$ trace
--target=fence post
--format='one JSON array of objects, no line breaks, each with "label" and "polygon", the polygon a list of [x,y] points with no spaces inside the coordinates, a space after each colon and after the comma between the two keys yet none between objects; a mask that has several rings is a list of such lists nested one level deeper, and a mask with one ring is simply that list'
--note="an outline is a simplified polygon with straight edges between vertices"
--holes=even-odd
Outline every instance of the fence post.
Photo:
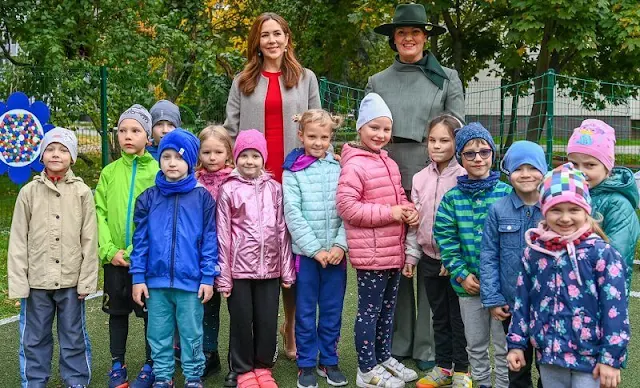
[{"label": "fence post", "polygon": [[323,109],[327,109],[328,107],[326,106],[325,99],[325,95],[328,89],[327,80],[328,79],[324,76],[320,78],[319,87],[319,91],[320,95],[321,105]]},{"label": "fence post", "polygon": [[546,74],[546,98],[546,102],[547,106],[546,113],[547,142],[546,140],[547,157],[547,161],[549,168],[553,168],[553,146],[554,124],[554,109],[555,91],[556,75],[554,69],[549,69]]},{"label": "fence post", "polygon": [[100,87],[101,85],[100,94],[101,97],[100,104],[102,140],[102,166],[105,167],[109,162],[109,134],[107,114],[107,70],[106,66],[100,66]]},{"label": "fence post", "polygon": [[[497,160],[502,160],[502,156],[504,152],[505,141],[504,134],[504,121],[505,117],[504,112],[505,108],[505,104],[504,102],[506,93],[505,92],[504,80],[501,80],[500,91],[500,117],[499,128],[500,148],[498,152],[498,156]],[[495,170],[499,171],[499,167]]]}]

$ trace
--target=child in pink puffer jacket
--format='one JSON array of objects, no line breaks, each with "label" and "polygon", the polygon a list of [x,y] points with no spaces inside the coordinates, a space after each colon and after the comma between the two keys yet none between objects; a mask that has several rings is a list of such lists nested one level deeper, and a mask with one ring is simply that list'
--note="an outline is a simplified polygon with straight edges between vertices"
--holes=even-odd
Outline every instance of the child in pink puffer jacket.
[{"label": "child in pink puffer jacket", "polygon": [[413,205],[408,201],[402,185],[398,166],[382,148],[390,141],[392,124],[391,112],[380,96],[371,92],[362,100],[357,123],[359,142],[345,145],[342,151],[342,168],[336,197],[338,213],[344,222],[351,264],[357,271],[358,293],[358,311],[355,324],[355,341],[359,366],[356,379],[357,387],[376,387],[397,388],[404,387],[405,383],[417,379],[417,374],[392,357],[390,352],[393,329],[393,318],[399,280],[405,260],[404,246],[405,234],[405,223],[416,226],[419,221],[419,216]]}]

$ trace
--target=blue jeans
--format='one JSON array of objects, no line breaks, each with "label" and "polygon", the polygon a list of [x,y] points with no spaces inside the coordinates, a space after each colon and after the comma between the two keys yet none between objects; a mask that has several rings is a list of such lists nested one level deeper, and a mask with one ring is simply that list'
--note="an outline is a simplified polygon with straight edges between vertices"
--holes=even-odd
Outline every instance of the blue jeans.
[{"label": "blue jeans", "polygon": [[203,349],[203,306],[196,293],[174,289],[162,288],[160,289],[149,289],[149,297],[146,301],[149,317],[149,321],[147,337],[152,351],[153,369],[156,379],[160,381],[172,379],[175,371],[175,365],[173,347],[173,337],[176,323],[179,331],[181,348],[181,359],[183,374],[187,380],[198,379],[203,375],[205,360]]},{"label": "blue jeans", "polygon": [[[341,321],[346,283],[346,258],[339,265],[327,265],[325,269],[315,259],[304,256],[296,256],[297,269],[296,312],[295,329],[297,352],[297,364],[299,368],[315,367],[320,352],[320,364],[328,366],[334,366],[338,364],[338,358],[337,349],[340,336]],[[316,321],[316,312],[319,308],[319,314]]]}]

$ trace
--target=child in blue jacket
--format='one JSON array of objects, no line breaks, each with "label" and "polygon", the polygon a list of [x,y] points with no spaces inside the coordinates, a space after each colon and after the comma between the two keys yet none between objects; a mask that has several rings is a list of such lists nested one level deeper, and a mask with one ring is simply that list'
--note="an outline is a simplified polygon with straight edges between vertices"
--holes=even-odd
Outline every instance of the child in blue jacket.
[{"label": "child in blue jacket", "polygon": [[181,129],[177,129],[162,137],[159,148],[161,170],[156,177],[156,186],[146,190],[137,198],[134,216],[135,228],[130,272],[133,280],[133,298],[140,306],[144,295],[149,314],[148,337],[152,352],[153,369],[156,379],[154,386],[173,387],[173,376],[175,369],[173,346],[173,335],[176,324],[180,335],[182,369],[186,379],[185,387],[192,388],[203,387],[201,380],[205,364],[203,349],[203,306],[213,295],[214,276],[219,275],[217,239],[215,217],[215,202],[209,192],[196,181],[194,170],[198,157],[199,140],[191,133]]},{"label": "child in blue jacket", "polygon": [[[292,237],[292,250],[296,257],[296,327],[297,363],[299,368],[298,387],[318,387],[315,371],[333,386],[347,385],[347,379],[338,367],[338,357],[337,350],[340,333],[343,303],[346,286],[346,262],[344,258],[347,247],[344,227],[336,209],[336,193],[341,166],[328,151],[334,130],[339,126],[342,120],[320,109],[306,111],[300,118],[298,136],[304,147],[295,149],[287,156],[283,168],[284,213],[287,226]],[[319,307],[319,315],[316,320],[316,311]]]},{"label": "child in blue jacket", "polygon": [[528,245],[524,253],[522,269],[516,281],[516,296],[513,306],[513,315],[507,340],[509,349],[508,361],[511,371],[517,371],[526,365],[524,351],[530,342],[536,350],[543,387],[615,388],[620,384],[620,369],[626,358],[630,334],[625,282],[625,263],[621,255],[610,245],[598,224],[590,215],[592,210],[588,184],[583,173],[567,163],[546,174],[540,189],[541,207],[544,219],[537,228],[531,229],[524,235]]},{"label": "child in blue jacket", "polygon": [[[514,142],[505,155],[501,165],[503,172],[507,174],[514,190],[507,196],[500,199],[489,209],[482,236],[482,248],[480,254],[480,288],[482,306],[489,309],[493,318],[502,322],[506,334],[511,318],[515,294],[515,283],[521,267],[521,260],[526,244],[524,237],[526,231],[537,226],[543,216],[540,210],[538,186],[547,170],[544,151],[538,144],[527,141]],[[513,388],[532,387],[531,368],[533,357],[533,347],[529,344],[525,352],[526,366],[520,372],[509,372],[509,386]]]}]

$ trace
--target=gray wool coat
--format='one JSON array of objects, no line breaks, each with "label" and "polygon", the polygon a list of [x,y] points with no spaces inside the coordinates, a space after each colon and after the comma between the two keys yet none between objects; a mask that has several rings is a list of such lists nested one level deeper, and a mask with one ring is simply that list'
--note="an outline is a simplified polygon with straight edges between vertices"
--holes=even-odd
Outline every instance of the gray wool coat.
[{"label": "gray wool coat", "polygon": [[[246,95],[241,92],[238,83],[239,77],[235,76],[230,90],[226,107],[226,119],[223,125],[234,140],[240,130],[256,129],[264,133],[265,101],[269,80],[262,75],[252,95]],[[306,68],[297,85],[289,89],[284,86],[282,77],[279,78],[282,97],[283,113],[284,146],[285,156],[293,149],[301,145],[297,137],[298,124],[292,120],[294,115],[303,113],[307,110],[321,107],[318,82],[315,74],[310,70]]]}]

